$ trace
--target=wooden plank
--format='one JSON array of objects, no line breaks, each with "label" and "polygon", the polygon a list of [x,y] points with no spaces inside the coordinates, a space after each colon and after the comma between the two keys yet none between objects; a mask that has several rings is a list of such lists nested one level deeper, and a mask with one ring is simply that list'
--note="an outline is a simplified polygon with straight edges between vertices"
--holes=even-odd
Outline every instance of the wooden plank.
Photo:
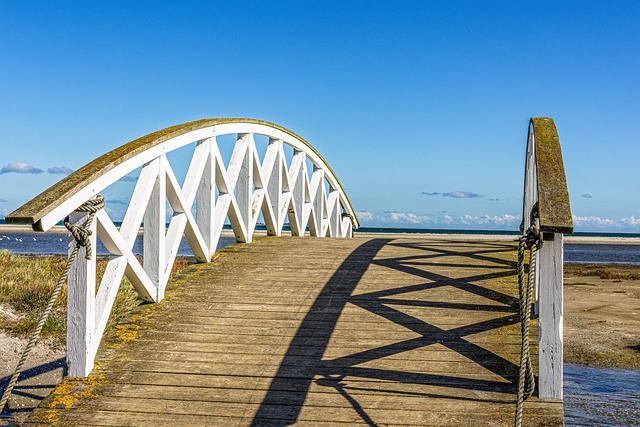
[{"label": "wooden plank", "polygon": [[563,234],[545,233],[545,240],[539,254],[540,270],[539,327],[539,345],[539,370],[540,374],[539,391],[540,397],[551,399],[562,399],[563,381]]}]

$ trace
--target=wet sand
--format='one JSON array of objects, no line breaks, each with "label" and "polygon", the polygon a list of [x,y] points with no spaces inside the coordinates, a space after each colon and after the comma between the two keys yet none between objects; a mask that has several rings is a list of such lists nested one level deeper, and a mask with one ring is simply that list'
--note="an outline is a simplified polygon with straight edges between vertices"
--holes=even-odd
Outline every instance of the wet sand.
[{"label": "wet sand", "polygon": [[640,369],[640,266],[566,264],[564,275],[564,350],[565,362],[595,366]]}]

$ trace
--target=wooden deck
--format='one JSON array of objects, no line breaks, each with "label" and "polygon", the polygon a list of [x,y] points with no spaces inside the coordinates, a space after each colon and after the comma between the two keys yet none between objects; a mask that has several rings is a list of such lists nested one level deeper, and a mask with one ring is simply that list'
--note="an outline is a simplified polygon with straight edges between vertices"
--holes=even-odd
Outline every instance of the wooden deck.
[{"label": "wooden deck", "polygon": [[[214,263],[197,265],[171,283],[163,303],[141,306],[128,321],[106,335],[97,358],[96,369],[87,380],[67,378],[32,415],[27,425],[241,426],[328,425],[513,426],[519,345],[515,264],[515,244],[507,241],[462,241],[420,238],[359,238],[349,239],[263,238],[249,245],[235,245],[221,252]],[[542,401],[532,396],[525,405],[523,426],[563,426],[563,409],[561,401]]]}]

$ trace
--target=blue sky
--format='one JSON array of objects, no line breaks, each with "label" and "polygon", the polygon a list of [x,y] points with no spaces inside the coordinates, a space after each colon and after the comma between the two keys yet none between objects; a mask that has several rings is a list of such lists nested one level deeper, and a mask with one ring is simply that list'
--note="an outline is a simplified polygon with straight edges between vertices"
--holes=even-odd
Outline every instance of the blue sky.
[{"label": "blue sky", "polygon": [[527,120],[536,115],[553,117],[560,133],[576,231],[640,232],[640,2],[483,2],[479,1],[353,2],[14,2],[0,1],[0,218],[64,176],[109,150],[160,128],[206,117],[251,117],[275,122],[303,136],[322,153],[342,180],[364,226],[482,229],[516,229],[520,221]]}]

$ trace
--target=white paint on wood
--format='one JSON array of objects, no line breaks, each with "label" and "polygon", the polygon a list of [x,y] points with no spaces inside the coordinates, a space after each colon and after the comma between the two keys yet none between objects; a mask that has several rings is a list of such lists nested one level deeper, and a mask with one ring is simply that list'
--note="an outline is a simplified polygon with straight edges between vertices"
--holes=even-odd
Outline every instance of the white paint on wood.
[{"label": "white paint on wood", "polygon": [[206,159],[201,178],[197,184],[196,197],[196,220],[197,226],[204,240],[204,245],[209,249],[206,262],[210,261],[216,248],[217,242],[214,231],[215,193],[215,156],[212,146],[216,144],[214,139],[208,139],[202,143],[205,146],[204,153],[200,154]]},{"label": "white paint on wood", "polygon": [[281,140],[270,138],[263,162],[263,176],[268,179],[267,190],[265,197],[265,202],[266,206],[263,214],[268,235],[275,236],[280,235],[282,228],[280,212],[280,208],[282,189],[282,179],[281,153],[283,150],[283,144]]},{"label": "white paint on wood", "polygon": [[[96,272],[96,221],[93,222],[88,230],[92,232],[90,239],[92,248],[91,259],[86,260],[86,247],[80,247],[75,261],[69,273],[67,296],[67,355],[68,375],[74,377],[83,377],[88,375],[94,367],[94,355],[91,350],[94,335]],[[85,213],[72,212],[69,216],[70,223],[75,225],[84,226],[89,215]],[[73,236],[69,234],[68,242],[69,254],[76,248],[76,242]]]},{"label": "white paint on wood", "polygon": [[304,236],[304,228],[302,224],[305,187],[306,169],[305,153],[301,151],[295,150],[294,151],[289,172],[289,183],[291,187],[291,199],[288,212],[289,223],[292,236]]},{"label": "white paint on wood", "polygon": [[154,297],[154,300],[159,301],[163,299],[163,293],[161,292],[161,285],[164,281],[164,272],[166,248],[166,227],[165,223],[166,219],[166,174],[164,168],[164,155],[153,160],[157,171],[155,178],[154,185],[150,199],[145,210],[144,219],[143,250],[143,267],[156,289]]},{"label": "white paint on wood", "polygon": [[540,290],[539,339],[539,398],[562,399],[563,375],[563,235],[558,233],[545,233],[543,245],[539,252],[540,278]]}]

